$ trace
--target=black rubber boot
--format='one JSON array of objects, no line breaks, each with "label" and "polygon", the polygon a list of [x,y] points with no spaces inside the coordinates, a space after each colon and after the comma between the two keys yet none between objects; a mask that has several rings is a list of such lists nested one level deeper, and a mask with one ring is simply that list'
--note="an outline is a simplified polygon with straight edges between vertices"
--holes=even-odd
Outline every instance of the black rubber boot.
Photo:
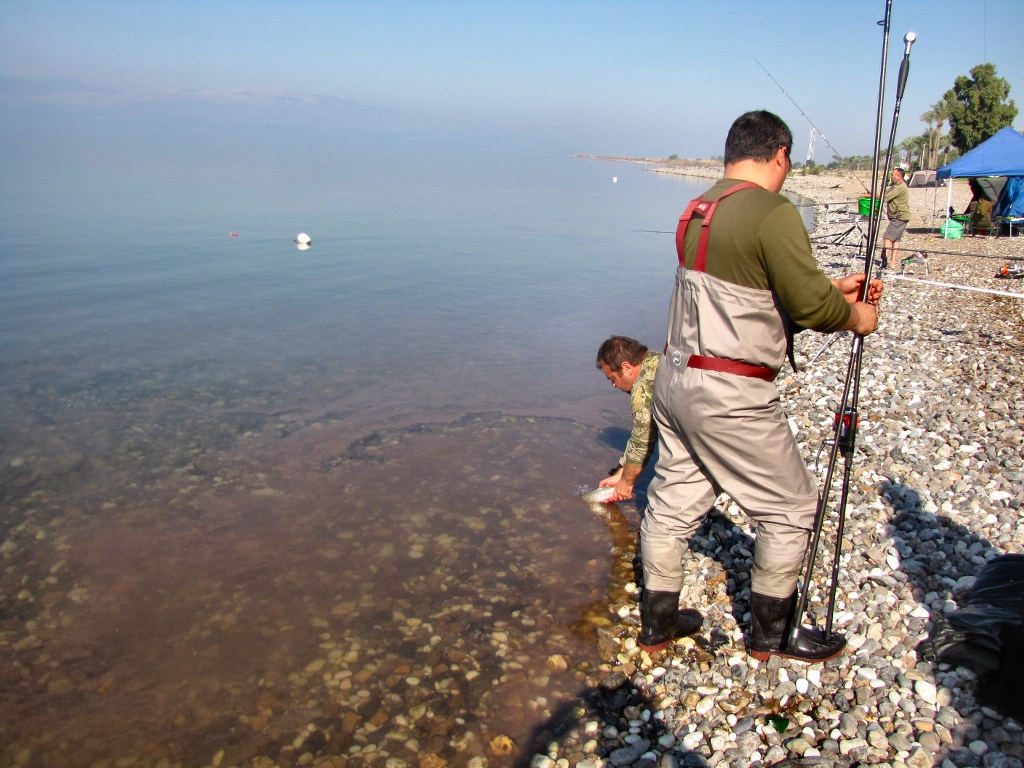
[{"label": "black rubber boot", "polygon": [[801,626],[794,641],[790,642],[789,635],[793,623],[797,599],[796,592],[788,598],[779,598],[753,593],[750,600],[751,630],[747,646],[749,654],[758,660],[766,661],[773,655],[807,661],[826,661],[840,655],[846,647],[846,640],[843,635],[833,632],[831,638],[826,641],[824,632],[816,628]]},{"label": "black rubber boot", "polygon": [[693,609],[679,610],[679,592],[658,592],[645,589],[642,598],[641,607],[642,627],[637,640],[639,648],[649,652],[662,650],[673,640],[694,634],[701,629],[703,622],[703,615]]}]

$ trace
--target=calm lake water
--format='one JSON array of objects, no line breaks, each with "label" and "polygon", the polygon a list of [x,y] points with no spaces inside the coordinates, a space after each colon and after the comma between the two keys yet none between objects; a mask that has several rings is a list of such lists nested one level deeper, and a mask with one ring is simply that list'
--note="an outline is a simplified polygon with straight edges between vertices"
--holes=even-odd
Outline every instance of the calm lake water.
[{"label": "calm lake water", "polygon": [[[320,152],[310,148],[227,160],[211,150],[203,162],[19,167],[0,178],[0,662],[0,764],[71,766],[241,765],[265,755],[284,767],[323,752],[346,754],[350,767],[433,752],[458,767],[479,754],[502,766],[505,734],[522,746],[550,713],[598,675],[593,633],[627,577],[618,558],[629,546],[635,507],[599,519],[575,497],[580,486],[593,486],[617,460],[629,427],[628,399],[610,389],[592,362],[599,342],[614,332],[661,346],[675,264],[673,238],[631,230],[670,230],[686,202],[711,184],[645,172],[637,165],[439,145],[387,147],[368,141]],[[312,248],[301,252],[292,241],[301,230],[312,237]]]}]

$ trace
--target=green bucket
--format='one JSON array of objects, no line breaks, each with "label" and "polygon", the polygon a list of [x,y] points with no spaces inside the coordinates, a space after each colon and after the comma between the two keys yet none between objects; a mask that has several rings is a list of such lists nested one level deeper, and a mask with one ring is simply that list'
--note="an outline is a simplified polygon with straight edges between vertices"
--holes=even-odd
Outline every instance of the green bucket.
[{"label": "green bucket", "polygon": [[[859,197],[859,212],[861,216],[870,216],[871,207],[870,202],[871,198],[867,197]],[[881,205],[881,200],[875,200],[874,208],[877,212]]]},{"label": "green bucket", "polygon": [[963,235],[963,225],[956,220],[948,219],[942,224],[941,229],[942,237],[946,239],[961,239]]}]

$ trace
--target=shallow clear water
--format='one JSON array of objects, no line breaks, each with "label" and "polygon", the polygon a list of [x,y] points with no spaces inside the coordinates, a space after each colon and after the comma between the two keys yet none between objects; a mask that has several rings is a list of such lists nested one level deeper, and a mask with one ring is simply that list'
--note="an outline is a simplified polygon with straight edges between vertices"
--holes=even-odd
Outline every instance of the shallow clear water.
[{"label": "shallow clear water", "polygon": [[[264,754],[284,764],[307,751],[342,751],[358,763],[431,751],[458,765],[477,753],[502,761],[487,744],[502,733],[522,742],[550,711],[582,688],[596,664],[591,631],[605,619],[607,598],[626,579],[610,550],[624,551],[630,539],[626,517],[597,518],[574,494],[615,464],[629,425],[627,399],[609,388],[592,362],[599,342],[617,332],[660,346],[675,262],[671,237],[631,232],[672,228],[681,208],[710,184],[643,172],[641,167],[538,154],[507,155],[457,147],[355,143],[329,152],[292,151],[175,165],[146,160],[125,166],[16,167],[0,181],[0,538],[4,569],[0,575],[0,737],[6,760],[20,755],[38,765],[206,764],[222,748],[227,766]],[[292,240],[300,230],[312,236],[312,249],[300,252]]]}]

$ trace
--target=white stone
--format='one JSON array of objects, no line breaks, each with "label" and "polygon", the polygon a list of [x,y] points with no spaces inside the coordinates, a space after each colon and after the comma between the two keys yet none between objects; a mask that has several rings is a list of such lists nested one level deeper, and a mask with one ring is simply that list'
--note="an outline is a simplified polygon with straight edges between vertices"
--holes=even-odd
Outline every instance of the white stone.
[{"label": "white stone", "polygon": [[682,740],[682,744],[685,749],[689,751],[695,750],[700,744],[703,739],[703,733],[700,731],[694,731],[684,736]]},{"label": "white stone", "polygon": [[935,685],[925,680],[919,680],[914,683],[915,692],[920,698],[930,704],[935,704],[937,696],[937,689]]}]

